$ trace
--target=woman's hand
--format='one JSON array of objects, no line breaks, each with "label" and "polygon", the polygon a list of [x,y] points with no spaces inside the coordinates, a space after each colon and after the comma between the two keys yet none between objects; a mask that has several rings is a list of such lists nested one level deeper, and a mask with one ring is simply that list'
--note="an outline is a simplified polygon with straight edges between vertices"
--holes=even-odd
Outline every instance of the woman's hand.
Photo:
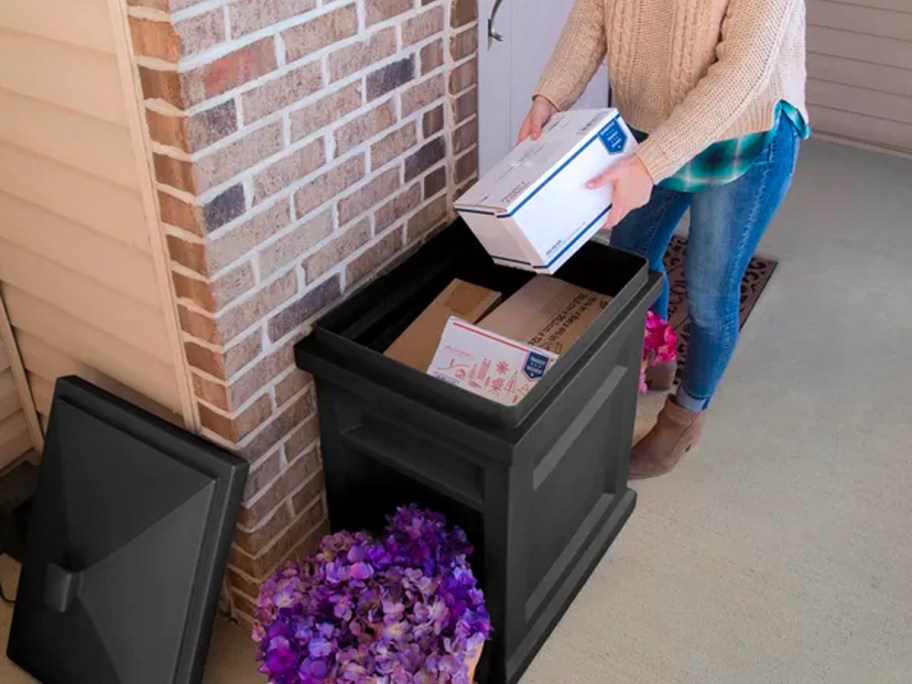
[{"label": "woman's hand", "polygon": [[648,203],[654,186],[654,181],[646,166],[635,154],[620,161],[608,170],[587,183],[589,189],[601,188],[609,184],[613,185],[614,190],[612,206],[603,229],[611,229],[619,223],[632,211]]},{"label": "woman's hand", "polygon": [[547,98],[539,95],[533,99],[533,103],[520,131],[517,142],[521,142],[528,138],[536,140],[540,137],[542,130],[554,114],[558,113],[558,108],[553,105]]}]

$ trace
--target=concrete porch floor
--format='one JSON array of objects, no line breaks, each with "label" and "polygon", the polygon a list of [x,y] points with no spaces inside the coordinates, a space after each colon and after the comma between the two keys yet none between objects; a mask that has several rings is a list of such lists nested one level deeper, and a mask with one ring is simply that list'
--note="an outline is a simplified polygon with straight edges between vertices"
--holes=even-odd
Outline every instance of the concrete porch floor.
[{"label": "concrete porch floor", "polygon": [[[772,683],[897,684],[908,682],[912,663],[912,404],[912,365],[907,354],[912,330],[912,162],[817,141],[806,144],[794,188],[760,250],[780,259],[780,266],[749,321],[725,385],[714,404],[706,442],[670,476],[636,485],[641,497],[635,515],[524,677],[523,684],[765,684]],[[209,661],[205,684],[251,684],[264,681],[252,664],[253,646],[240,630],[219,621]],[[0,683],[18,684],[32,681],[0,656]],[[5,644],[11,610],[0,604],[0,643]],[[652,396],[643,406],[642,431],[662,398]]]}]

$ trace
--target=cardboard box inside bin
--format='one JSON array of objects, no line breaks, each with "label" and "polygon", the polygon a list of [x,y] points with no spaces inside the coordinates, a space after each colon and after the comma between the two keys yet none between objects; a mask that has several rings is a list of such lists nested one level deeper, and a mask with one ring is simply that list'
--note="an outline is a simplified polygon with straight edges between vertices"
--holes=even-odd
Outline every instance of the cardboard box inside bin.
[{"label": "cardboard box inside bin", "polygon": [[441,338],[441,336],[449,318],[454,315],[472,324],[478,321],[500,302],[501,296],[498,292],[456,279],[445,289],[385,351],[385,355],[423,372],[427,371]]},{"label": "cardboard box inside bin", "polygon": [[521,289],[481,320],[479,327],[560,355],[566,352],[572,344],[582,336],[599,315],[612,301],[611,297],[590,291],[549,276],[538,275],[534,277]]},{"label": "cardboard box inside bin", "polygon": [[428,371],[434,377],[458,386],[466,390],[506,405],[513,405],[522,400],[558,357],[556,354],[504,337],[470,324],[452,316],[448,321]]},{"label": "cardboard box inside bin", "polygon": [[638,144],[615,108],[598,110],[575,110],[555,114],[537,141],[528,139],[514,149],[460,198],[456,205],[457,210],[486,250],[497,264],[547,274],[553,274],[587,241],[601,229],[611,205],[613,189],[609,186],[593,190],[586,187],[587,182],[633,152]]},{"label": "cardboard box inside bin", "polygon": [[498,293],[457,280],[450,284],[387,351],[387,355],[443,380],[495,401],[509,405],[519,402],[552,365],[586,330],[611,301],[610,297],[586,290],[549,276],[535,276],[507,300],[490,311],[500,298]]}]

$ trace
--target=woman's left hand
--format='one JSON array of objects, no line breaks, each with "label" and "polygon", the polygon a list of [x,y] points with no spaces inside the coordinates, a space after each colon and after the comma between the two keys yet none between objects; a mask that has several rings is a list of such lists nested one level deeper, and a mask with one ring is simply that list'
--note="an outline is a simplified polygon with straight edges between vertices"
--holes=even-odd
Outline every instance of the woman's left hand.
[{"label": "woman's left hand", "polygon": [[622,160],[603,173],[587,183],[588,189],[595,189],[603,187],[609,184],[613,185],[614,190],[612,206],[603,229],[612,229],[632,211],[647,204],[651,196],[654,185],[653,179],[647,168],[637,155],[633,155]]}]

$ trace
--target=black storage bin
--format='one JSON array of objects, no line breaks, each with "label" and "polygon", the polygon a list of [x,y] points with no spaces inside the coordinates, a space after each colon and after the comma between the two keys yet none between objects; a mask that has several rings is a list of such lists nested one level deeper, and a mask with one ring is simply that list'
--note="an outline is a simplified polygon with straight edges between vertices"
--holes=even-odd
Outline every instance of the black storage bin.
[{"label": "black storage bin", "polygon": [[532,274],[494,265],[463,223],[455,222],[387,275],[380,277],[316,323],[313,333],[296,346],[297,364],[316,378],[330,523],[335,530],[379,529],[395,506],[415,501],[445,513],[452,522],[465,528],[476,548],[475,568],[482,581],[495,631],[478,672],[479,683],[516,682],[633,510],[636,495],[627,485],[646,309],[660,292],[660,275],[648,272],[644,259],[591,241],[560,269],[559,278],[615,298],[585,334],[563,355],[520,403],[510,407],[482,398],[387,358],[381,353],[455,277],[511,296]]}]

